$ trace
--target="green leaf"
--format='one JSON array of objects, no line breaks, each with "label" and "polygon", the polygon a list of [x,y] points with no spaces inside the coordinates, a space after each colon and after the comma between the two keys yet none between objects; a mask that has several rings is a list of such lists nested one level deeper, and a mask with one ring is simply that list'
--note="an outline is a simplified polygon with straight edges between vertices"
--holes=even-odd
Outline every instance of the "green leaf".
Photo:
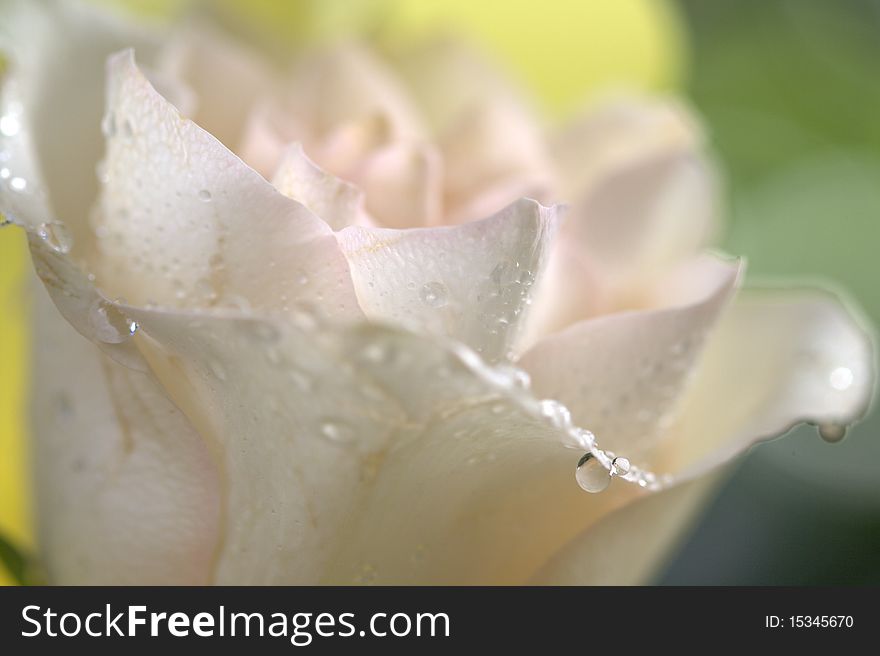
[{"label": "green leaf", "polygon": [[38,573],[38,569],[33,558],[23,552],[14,545],[4,536],[0,533],[0,563],[10,574],[19,585],[37,585],[42,583],[42,576]]}]

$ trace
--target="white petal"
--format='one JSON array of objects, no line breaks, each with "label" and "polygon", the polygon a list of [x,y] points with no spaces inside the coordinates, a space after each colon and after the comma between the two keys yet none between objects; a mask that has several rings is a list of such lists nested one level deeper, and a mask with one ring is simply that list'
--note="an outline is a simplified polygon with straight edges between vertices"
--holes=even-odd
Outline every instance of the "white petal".
[{"label": "white petal", "polygon": [[217,470],[201,438],[150,375],[114,363],[70,327],[51,304],[44,290],[38,289],[35,304],[35,352],[32,420],[40,548],[51,582],[59,584],[207,584],[212,578],[213,560],[219,537],[221,486]]},{"label": "white petal", "polygon": [[[802,421],[832,426],[852,424],[865,413],[873,395],[875,380],[873,341],[854,314],[832,293],[813,289],[787,289],[780,287],[748,290],[739,295],[708,343],[705,356],[677,421],[670,427],[667,466],[682,472],[681,477],[695,475],[741,452],[756,442],[776,437]],[[829,457],[833,457],[833,447],[829,445]]]},{"label": "white petal", "polygon": [[705,341],[735,289],[740,264],[706,257],[689,270],[690,275],[699,279],[703,287],[662,308],[614,314],[580,322],[535,344],[517,363],[531,375],[533,388],[538,395],[562,401],[571,411],[575,424],[591,429],[603,446],[630,458],[644,456],[664,437],[665,430],[692,377]]},{"label": "white petal", "polygon": [[240,304],[242,298],[254,308],[285,312],[297,302],[319,303],[327,313],[355,317],[359,312],[345,262],[329,226],[296,201],[286,198],[205,131],[183,117],[156,93],[136,67],[130,51],[113,57],[109,64],[108,122],[114,126],[108,145],[106,165],[107,181],[102,196],[98,221],[100,261],[99,284],[111,294],[139,304],[150,302],[173,306],[203,307]]},{"label": "white petal", "polygon": [[[865,414],[875,386],[872,341],[853,316],[834,295],[816,290],[767,289],[741,292],[710,339],[698,373],[675,423],[670,427],[664,455],[656,459],[671,471],[677,471],[680,483],[664,491],[636,499],[592,525],[556,555],[529,581],[536,584],[622,584],[645,583],[687,526],[718,479],[719,465],[746,451],[752,444],[781,435],[799,421],[846,425]],[[834,457],[834,446],[828,445],[829,458]]]},{"label": "white petal", "polygon": [[684,532],[704,505],[717,481],[718,476],[710,476],[641,498],[602,518],[550,559],[528,582],[533,585],[647,585],[678,544]]},{"label": "white petal", "polygon": [[555,233],[557,208],[545,208],[534,201],[522,199],[486,220],[453,227],[399,230],[352,227],[338,233],[339,240],[350,263],[359,301],[367,316],[373,319],[402,323],[419,330],[450,336],[472,347],[490,362],[505,357],[515,346],[519,328],[527,314],[531,286],[540,275],[548,247]]},{"label": "white petal", "polygon": [[88,252],[92,239],[87,220],[98,191],[96,168],[104,145],[100,129],[104,98],[104,64],[108,55],[124,47],[136,47],[144,61],[151,61],[158,35],[137,24],[126,22],[117,13],[107,12],[83,2],[65,2],[49,3],[20,1],[5,4],[0,29],[1,47],[12,61],[12,69],[18,83],[24,122],[29,126],[35,161],[39,161],[48,205],[54,207],[72,235],[75,251],[81,255]]},{"label": "white petal", "polygon": [[272,180],[276,188],[285,195],[300,202],[322,219],[336,231],[348,226],[364,222],[363,211],[363,193],[352,185],[322,170],[307,157],[299,144],[294,144],[286,150]]},{"label": "white petal", "polygon": [[375,325],[343,330],[331,325],[287,327],[250,320],[126,308],[141,324],[147,357],[166,387],[220,455],[225,478],[226,523],[217,570],[217,583],[514,582],[522,582],[548,557],[607,509],[641,490],[619,482],[605,495],[584,494],[573,480],[577,453],[562,447],[563,430],[539,414],[537,402],[477,361],[472,352],[425,337]]},{"label": "white petal", "polygon": [[71,259],[70,251],[74,243],[73,232],[66,223],[57,220],[52,211],[41,172],[37,164],[31,137],[32,132],[28,114],[22,110],[23,104],[18,77],[4,81],[0,106],[0,115],[15,118],[16,129],[0,135],[0,151],[3,155],[3,165],[0,169],[0,210],[9,220],[22,226],[28,231],[29,244],[35,268],[60,311],[76,330],[93,341],[107,354],[117,361],[133,368],[144,370],[146,366],[138,352],[128,340],[121,338],[118,329],[124,329],[125,320],[114,308],[111,302],[98,292],[88,278]]}]

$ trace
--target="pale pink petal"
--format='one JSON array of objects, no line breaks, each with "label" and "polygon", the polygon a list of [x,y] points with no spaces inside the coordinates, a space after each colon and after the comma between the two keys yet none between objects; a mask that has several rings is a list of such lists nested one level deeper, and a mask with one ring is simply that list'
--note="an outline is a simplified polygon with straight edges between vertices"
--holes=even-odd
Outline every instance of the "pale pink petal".
[{"label": "pale pink petal", "polygon": [[194,113],[183,112],[231,149],[238,150],[248,117],[258,99],[271,95],[279,86],[279,77],[254,53],[216,31],[202,25],[197,28],[190,26],[178,32],[160,53],[160,71],[172,78],[185,82],[193,91],[196,97]]},{"label": "pale pink petal", "polygon": [[628,458],[648,456],[665,437],[664,427],[672,420],[698,364],[703,345],[735,289],[740,268],[738,263],[706,257],[688,271],[703,282],[703,288],[686,291],[670,305],[657,309],[619,313],[580,322],[542,340],[530,348],[517,363],[531,375],[533,388],[539,396],[560,400],[568,407],[576,424],[589,428],[606,448],[626,454]]},{"label": "pale pink petal", "polygon": [[417,103],[420,113],[425,117],[434,134],[444,134],[468,112],[492,102],[518,106],[525,112],[531,111],[526,100],[527,96],[486,53],[478,50],[472,43],[455,38],[446,37],[429,41],[422,41],[400,52],[393,60],[398,72],[405,81],[409,92]]},{"label": "pale pink petal", "polygon": [[327,313],[346,317],[359,314],[346,263],[329,226],[300,203],[287,198],[202,129],[182,116],[151,87],[135,65],[130,51],[111,58],[106,124],[111,126],[105,169],[107,177],[95,223],[99,238],[98,284],[110,294],[140,304],[152,302],[170,306],[205,307],[247,304],[254,309],[287,312],[298,302],[319,303]]},{"label": "pale pink petal", "polygon": [[352,185],[322,170],[307,157],[298,143],[287,148],[272,180],[273,184],[282,194],[300,202],[329,225],[333,230],[339,230],[347,226],[365,223],[363,193]]},{"label": "pale pink petal", "polygon": [[387,115],[380,112],[367,114],[341,123],[326,134],[306,142],[306,149],[322,167],[335,174],[347,178],[352,178],[356,175],[366,158],[380,149],[395,142],[391,120]]},{"label": "pale pink petal", "polygon": [[594,183],[579,199],[574,199],[570,220],[566,226],[568,238],[575,241],[585,254],[597,263],[611,284],[623,287],[628,284],[640,283],[697,253],[710,241],[716,220],[716,198],[714,174],[706,161],[696,153],[677,153],[641,161],[625,168],[613,171]]},{"label": "pale pink petal", "polygon": [[[489,209],[492,213],[514,200],[526,190],[552,189],[552,176],[542,137],[533,118],[518,106],[498,101],[477,106],[468,111],[442,136],[440,141],[445,169],[445,186],[447,211],[463,220],[471,220],[477,217],[467,215],[463,208],[474,203],[474,199],[485,198],[488,190],[507,189],[513,196],[497,198],[498,205]],[[544,193],[545,200],[550,191]]]},{"label": "pale pink petal", "polygon": [[324,136],[335,130],[341,124],[379,114],[386,116],[393,138],[418,138],[424,134],[419,117],[406,92],[386,64],[367,48],[353,43],[325,47],[303,55],[298,62],[289,84],[290,94],[286,107],[315,135]]},{"label": "pale pink petal", "polygon": [[405,324],[415,329],[453,337],[472,347],[490,362],[504,357],[515,347],[520,328],[528,314],[531,287],[540,276],[549,246],[555,233],[557,208],[546,208],[533,201],[522,199],[486,220],[450,227],[399,230],[352,227],[339,232],[339,240],[350,263],[359,301],[366,315],[371,319]]},{"label": "pale pink petal", "polygon": [[616,169],[622,169],[646,160],[675,153],[692,152],[702,147],[704,139],[702,129],[694,115],[679,100],[670,98],[618,97],[602,100],[589,107],[568,124],[559,129],[551,138],[551,151],[561,177],[565,194],[570,195],[581,193],[603,178],[605,174]]},{"label": "pale pink petal", "polygon": [[407,228],[434,225],[441,222],[443,195],[443,166],[439,153],[431,145],[407,142],[397,142],[375,151],[361,163],[352,178],[365,192],[367,210],[384,226],[394,228]]},{"label": "pale pink petal", "polygon": [[292,143],[308,142],[311,137],[304,128],[277,103],[272,101],[264,101],[255,105],[247,120],[238,153],[246,163],[269,179],[280,165],[286,150]]}]

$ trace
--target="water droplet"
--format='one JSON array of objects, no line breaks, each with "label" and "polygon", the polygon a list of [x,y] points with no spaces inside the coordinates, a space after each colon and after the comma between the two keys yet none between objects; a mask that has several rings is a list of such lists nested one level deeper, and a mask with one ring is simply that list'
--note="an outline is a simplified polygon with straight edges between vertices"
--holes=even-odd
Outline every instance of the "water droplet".
[{"label": "water droplet", "polygon": [[0,117],[0,133],[4,136],[11,137],[16,135],[20,131],[21,123],[18,117],[10,113]]},{"label": "water droplet", "polygon": [[116,133],[116,123],[115,114],[110,110],[103,118],[101,124],[101,128],[103,135],[107,138],[112,138]]},{"label": "water droplet", "polygon": [[631,463],[627,458],[621,457],[615,457],[612,461],[611,476],[619,476],[626,475],[631,470]]},{"label": "water droplet", "polygon": [[296,274],[295,279],[297,283],[302,286],[307,285],[309,281],[308,275],[303,271],[298,271]]},{"label": "water droplet", "polygon": [[138,331],[139,327],[139,326],[138,322],[134,321],[130,321],[129,326],[129,332],[130,336],[132,336]]},{"label": "water droplet", "polygon": [[215,289],[212,281],[208,278],[203,277],[198,279],[195,284],[195,290],[197,295],[201,298],[210,303],[212,301],[216,300],[218,295]]},{"label": "water droplet", "polygon": [[355,436],[354,430],[348,425],[343,422],[332,420],[327,420],[321,423],[320,431],[322,436],[333,443],[342,444],[347,444],[353,441]]},{"label": "water droplet", "polygon": [[593,433],[585,429],[577,427],[567,433],[567,438],[564,442],[565,446],[571,448],[575,448],[583,450],[589,450],[595,446],[595,437]]},{"label": "water droplet", "polygon": [[847,367],[837,367],[830,373],[829,381],[832,387],[837,390],[843,391],[849,388],[854,381],[854,375],[851,369]]},{"label": "water droplet", "polygon": [[447,298],[448,292],[446,287],[442,283],[434,281],[425,284],[422,288],[420,295],[421,300],[427,305],[434,308],[439,308],[445,306],[448,300]]},{"label": "water droplet", "polygon": [[506,386],[521,389],[529,389],[531,382],[530,375],[524,370],[514,366],[501,364],[495,367],[494,371],[500,383]]},{"label": "water droplet", "polygon": [[491,280],[498,285],[506,285],[517,279],[517,265],[506,261],[502,261],[495,266],[490,274]]},{"label": "water droplet", "polygon": [[198,192],[198,198],[203,202],[209,202],[212,200],[212,196],[211,192],[205,189],[203,189]]},{"label": "water droplet", "polygon": [[310,331],[314,330],[318,327],[319,323],[314,311],[311,307],[305,304],[299,304],[291,310],[291,318],[293,325],[302,330],[306,331]]},{"label": "water droplet", "polygon": [[607,488],[610,482],[611,478],[610,472],[601,465],[591,453],[587,453],[579,460],[576,471],[576,480],[579,486],[584,490],[588,492],[595,493],[601,492]]},{"label": "water droplet", "polygon": [[368,344],[362,348],[360,354],[363,359],[369,362],[376,363],[382,363],[387,361],[389,353],[387,346],[383,343],[375,342]]},{"label": "water droplet", "polygon": [[818,432],[821,438],[827,442],[832,443],[836,443],[842,441],[845,437],[847,428],[845,424],[827,423],[823,423],[818,425]]},{"label": "water droplet", "polygon": [[571,415],[568,409],[559,402],[552,399],[540,400],[540,411],[543,416],[550,420],[551,424],[557,428],[565,428],[571,426]]},{"label": "water droplet", "polygon": [[3,168],[0,168],[0,179],[7,179],[11,176],[11,172],[9,168],[5,167],[1,167]]},{"label": "water droplet", "polygon": [[24,178],[16,176],[12,178],[9,182],[9,186],[15,191],[22,192],[26,190],[27,186],[27,182]]},{"label": "water droplet", "polygon": [[94,303],[89,313],[89,322],[98,340],[110,344],[116,344],[124,342],[133,335],[132,324],[137,330],[137,323],[130,320],[123,315],[115,305],[101,299]]}]

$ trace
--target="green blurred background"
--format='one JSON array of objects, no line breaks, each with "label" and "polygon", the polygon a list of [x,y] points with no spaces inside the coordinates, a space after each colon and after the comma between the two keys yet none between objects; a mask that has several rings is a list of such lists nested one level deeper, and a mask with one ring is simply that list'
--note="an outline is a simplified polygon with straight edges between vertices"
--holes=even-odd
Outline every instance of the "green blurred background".
[{"label": "green blurred background", "polygon": [[[749,277],[798,275],[833,280],[859,302],[876,326],[880,325],[880,266],[876,250],[880,239],[880,3],[875,0],[736,0],[687,0],[680,3],[691,45],[690,70],[684,87],[707,121],[717,150],[727,170],[729,217],[725,249],[749,257]],[[840,445],[824,445],[809,426],[753,451],[714,501],[660,582],[675,584],[820,584],[880,583],[880,415],[876,408]]]},{"label": "green blurred background", "polygon": [[[701,112],[726,175],[727,225],[723,249],[748,256],[748,280],[771,276],[832,280],[856,299],[875,325],[880,325],[877,252],[880,217],[880,0],[542,0],[469,0],[367,0],[331,1],[219,0],[207,5],[242,31],[258,32],[271,49],[302,38],[320,38],[348,31],[379,30],[386,38],[410,37],[439,25],[451,26],[482,42],[531,86],[551,115],[565,115],[590,93],[621,84],[652,89],[673,89],[688,96]],[[839,445],[825,444],[809,426],[751,453],[706,510],[658,582],[669,584],[835,584],[880,583],[880,416],[876,410]],[[24,264],[13,238],[0,233],[0,271],[7,280],[0,289],[0,395],[0,531],[28,546],[27,510],[15,493],[24,467],[20,448],[22,352],[27,330],[13,312],[19,301],[8,281]],[[122,0],[96,0],[145,8],[161,18],[183,4],[168,0],[135,3]],[[395,6],[387,25],[377,25],[373,17],[378,6]]]}]

